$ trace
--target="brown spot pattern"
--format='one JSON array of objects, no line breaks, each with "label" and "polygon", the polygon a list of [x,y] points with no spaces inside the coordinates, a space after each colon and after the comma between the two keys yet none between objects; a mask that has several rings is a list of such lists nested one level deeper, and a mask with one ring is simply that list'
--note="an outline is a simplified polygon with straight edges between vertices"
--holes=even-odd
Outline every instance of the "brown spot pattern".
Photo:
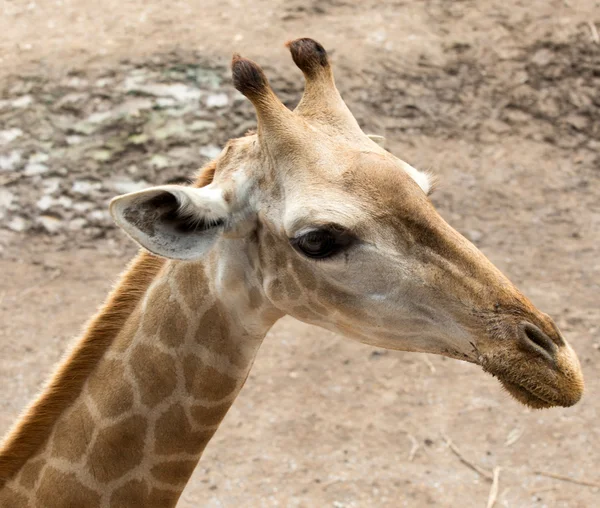
[{"label": "brown spot pattern", "polygon": [[169,347],[177,347],[183,342],[188,328],[187,321],[183,312],[179,305],[173,298],[167,283],[163,283],[152,291],[147,303],[148,312],[144,315],[142,326],[143,333],[148,337],[152,337],[158,333],[159,340]]},{"label": "brown spot pattern", "polygon": [[4,507],[17,508],[25,508],[30,506],[26,497],[16,492],[9,487],[4,487],[0,492],[0,506]]},{"label": "brown spot pattern", "polygon": [[172,357],[148,345],[140,344],[135,348],[131,362],[133,372],[139,384],[141,399],[144,404],[151,407],[155,406],[171,394],[175,388],[177,383],[176,368],[175,362]]},{"label": "brown spot pattern", "polygon": [[96,492],[84,486],[79,482],[74,474],[61,472],[49,466],[44,472],[40,485],[36,492],[36,502],[35,506],[48,506],[48,501],[52,500],[52,507],[71,508],[94,508],[100,506],[100,495]]},{"label": "brown spot pattern", "polygon": [[44,460],[38,459],[37,460],[33,460],[25,464],[22,469],[20,475],[20,482],[22,486],[29,490],[33,489],[39,477],[41,471],[44,464]]},{"label": "brown spot pattern", "polygon": [[159,463],[152,467],[151,471],[154,477],[161,482],[173,484],[175,486],[183,484],[187,482],[195,467],[196,467],[197,461],[191,460],[177,460],[175,461],[167,461]]},{"label": "brown spot pattern", "polygon": [[[75,462],[81,459],[85,453],[94,428],[94,421],[89,411],[83,402],[78,402],[71,412],[62,417],[70,424],[58,424],[52,441],[52,452],[54,456],[64,458],[70,461]],[[73,428],[77,428],[77,432],[74,432]]]},{"label": "brown spot pattern", "polygon": [[155,427],[155,452],[160,455],[168,455],[185,452],[190,453],[199,453],[206,445],[215,431],[202,431],[194,432],[190,424],[187,419],[183,406],[179,404],[175,404],[164,413],[158,420]]},{"label": "brown spot pattern", "polygon": [[190,309],[194,310],[199,308],[203,305],[208,293],[208,280],[206,276],[202,265],[193,263],[184,263],[177,266],[174,276],[179,289],[186,304]]},{"label": "brown spot pattern", "polygon": [[110,501],[110,508],[149,507],[149,488],[147,482],[142,480],[132,480],[117,489],[112,495]]},{"label": "brown spot pattern", "polygon": [[102,416],[107,417],[116,417],[131,409],[134,400],[133,391],[126,381],[124,374],[124,366],[121,360],[107,359],[102,361],[95,372],[93,373],[88,382],[88,392]]},{"label": "brown spot pattern", "polygon": [[105,483],[121,476],[141,463],[142,459],[147,427],[147,422],[143,417],[136,415],[102,430],[87,458],[87,466],[90,473],[99,481]]},{"label": "brown spot pattern", "polygon": [[212,426],[220,423],[231,406],[230,401],[213,407],[207,407],[200,405],[195,405],[191,407],[191,415],[195,423],[199,425]]},{"label": "brown spot pattern", "polygon": [[211,401],[219,401],[232,394],[237,389],[237,380],[229,375],[222,374],[212,367],[204,365],[195,355],[187,355],[184,360],[184,371],[185,383],[188,393],[198,399],[205,399]]},{"label": "brown spot pattern", "polygon": [[247,363],[245,357],[236,350],[231,348],[231,343],[228,339],[230,334],[228,323],[224,318],[221,304],[217,301],[202,317],[198,326],[195,337],[196,341],[220,356],[227,357],[232,364],[242,367]]}]

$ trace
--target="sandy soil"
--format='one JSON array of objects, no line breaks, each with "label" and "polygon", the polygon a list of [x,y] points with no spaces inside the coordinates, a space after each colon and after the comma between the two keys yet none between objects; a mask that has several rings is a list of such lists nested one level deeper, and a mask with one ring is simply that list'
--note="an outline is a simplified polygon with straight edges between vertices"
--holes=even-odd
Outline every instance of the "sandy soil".
[{"label": "sandy soil", "polygon": [[0,23],[0,357],[0,433],[4,432],[35,392],[104,295],[134,249],[104,216],[106,200],[124,188],[184,180],[220,143],[253,123],[252,110],[232,92],[225,67],[233,50],[264,63],[278,92],[289,105],[298,100],[303,83],[281,44],[288,38],[309,35],[321,41],[332,53],[340,89],[366,131],[387,135],[390,149],[413,165],[436,172],[441,182],[433,198],[443,216],[469,238],[541,308],[553,316],[580,356],[588,385],[585,397],[575,408],[531,411],[519,406],[477,367],[439,357],[374,350],[290,319],[280,321],[267,338],[247,384],[205,454],[180,502],[184,506],[485,506],[491,484],[458,460],[441,436],[448,435],[467,459],[487,470],[502,467],[497,506],[589,507],[599,505],[600,489],[541,476],[539,470],[600,484],[599,370],[600,208],[600,43],[594,41],[594,30],[600,29],[600,1],[385,1],[306,0],[103,2],[60,0],[52,2],[6,1]]}]

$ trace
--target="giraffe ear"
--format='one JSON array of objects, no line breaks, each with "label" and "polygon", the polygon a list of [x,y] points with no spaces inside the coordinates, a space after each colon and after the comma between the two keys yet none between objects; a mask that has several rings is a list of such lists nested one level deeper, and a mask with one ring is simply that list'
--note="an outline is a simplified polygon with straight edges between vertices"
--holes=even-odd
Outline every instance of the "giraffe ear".
[{"label": "giraffe ear", "polygon": [[371,134],[367,135],[367,137],[373,141],[382,148],[385,149],[386,147],[386,140],[383,136]]},{"label": "giraffe ear", "polygon": [[171,185],[151,188],[117,197],[110,202],[110,212],[117,225],[123,229],[133,240],[154,254],[171,259],[192,260],[201,258],[217,240],[224,228],[230,216],[230,208],[223,196],[222,190],[211,186],[199,188]]}]

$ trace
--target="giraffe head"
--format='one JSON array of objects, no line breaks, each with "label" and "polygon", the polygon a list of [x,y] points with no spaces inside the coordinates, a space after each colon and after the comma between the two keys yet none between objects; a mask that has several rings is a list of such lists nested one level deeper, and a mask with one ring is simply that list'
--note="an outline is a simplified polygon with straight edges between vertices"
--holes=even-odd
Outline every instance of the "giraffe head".
[{"label": "giraffe head", "polygon": [[258,133],[230,141],[213,164],[214,176],[206,187],[161,186],[115,198],[110,207],[116,222],[143,247],[163,257],[182,260],[200,260],[215,251],[218,259],[248,258],[247,269],[237,274],[241,284],[253,277],[258,283],[260,298],[276,311],[321,326],[371,345],[397,350],[434,353],[473,362],[496,377],[521,402],[533,407],[569,406],[581,399],[583,379],[577,357],[552,320],[538,310],[478,249],[445,222],[430,202],[431,178],[391,154],[363,132],[338,93],[324,47],[310,39],[298,39],[288,44],[292,57],[305,76],[306,86],[302,99],[293,113],[278,100],[259,65],[235,55],[232,64],[234,86],[254,104],[258,119]]}]

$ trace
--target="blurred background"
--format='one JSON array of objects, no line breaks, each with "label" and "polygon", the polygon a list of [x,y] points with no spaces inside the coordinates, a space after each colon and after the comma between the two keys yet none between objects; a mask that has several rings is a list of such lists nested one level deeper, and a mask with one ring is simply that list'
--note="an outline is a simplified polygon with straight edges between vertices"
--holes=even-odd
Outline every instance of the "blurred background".
[{"label": "blurred background", "polygon": [[103,0],[4,1],[0,27],[0,434],[4,433],[103,298],[136,247],[112,226],[106,206],[112,196],[157,184],[185,182],[200,165],[217,155],[227,138],[239,136],[256,123],[251,106],[232,88],[228,64],[234,50],[261,63],[282,100],[292,107],[299,99],[304,82],[282,43],[291,38],[310,35],[329,50],[340,90],[366,132],[386,136],[391,151],[414,166],[438,174],[440,184],[432,199],[448,222],[475,243],[539,308],[552,315],[580,356],[588,388],[583,400],[573,408],[531,411],[515,403],[493,379],[474,366],[436,356],[379,351],[287,318],[278,323],[266,339],[247,384],[209,446],[181,500],[180,507],[297,506],[412,506],[485,507],[492,482],[465,465],[448,445],[448,438],[465,459],[488,472],[501,466],[496,506],[592,507],[600,505],[600,379],[600,38],[600,2],[596,0],[434,0],[430,1],[270,0]]}]

